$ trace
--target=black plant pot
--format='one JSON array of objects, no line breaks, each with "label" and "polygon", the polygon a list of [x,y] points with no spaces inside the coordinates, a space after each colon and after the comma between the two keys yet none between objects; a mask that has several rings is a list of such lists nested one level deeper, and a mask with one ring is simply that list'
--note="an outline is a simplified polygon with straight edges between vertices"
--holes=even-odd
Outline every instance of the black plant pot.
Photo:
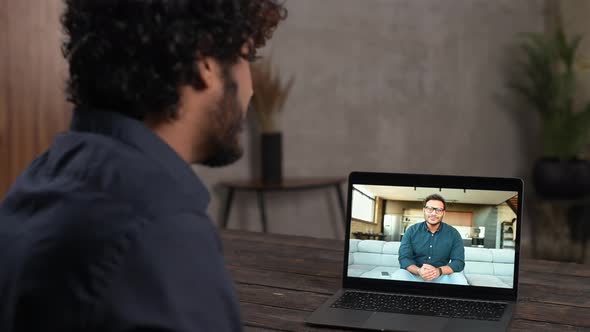
[{"label": "black plant pot", "polygon": [[262,181],[266,183],[278,183],[282,182],[282,133],[269,133],[261,135],[261,151]]},{"label": "black plant pot", "polygon": [[570,237],[573,241],[584,244],[590,240],[590,223],[587,219],[587,217],[590,213],[590,205],[574,204],[568,208],[567,220],[569,224],[570,228]]},{"label": "black plant pot", "polygon": [[583,197],[590,194],[590,162],[586,160],[563,160],[544,158],[536,161],[533,171],[533,180],[537,193],[542,197],[548,199],[575,199]]}]

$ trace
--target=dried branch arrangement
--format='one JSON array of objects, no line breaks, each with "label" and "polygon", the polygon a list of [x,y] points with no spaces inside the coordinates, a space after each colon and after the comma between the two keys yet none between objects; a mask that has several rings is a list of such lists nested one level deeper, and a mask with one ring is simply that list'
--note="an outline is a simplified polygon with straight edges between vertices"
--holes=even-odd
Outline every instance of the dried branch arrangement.
[{"label": "dried branch arrangement", "polygon": [[250,65],[251,69],[254,93],[252,99],[252,104],[262,133],[270,133],[279,131],[277,120],[278,113],[281,112],[288,97],[295,80],[293,75],[284,83],[279,72],[273,70],[270,58],[265,58]]}]

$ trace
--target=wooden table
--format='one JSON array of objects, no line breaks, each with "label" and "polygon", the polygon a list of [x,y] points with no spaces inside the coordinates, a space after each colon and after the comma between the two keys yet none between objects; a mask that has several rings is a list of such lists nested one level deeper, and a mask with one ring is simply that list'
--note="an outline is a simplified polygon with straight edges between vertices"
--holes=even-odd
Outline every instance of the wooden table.
[{"label": "wooden table", "polygon": [[260,213],[263,233],[267,231],[267,221],[264,194],[266,192],[291,191],[296,191],[331,188],[335,189],[337,195],[340,208],[343,214],[342,220],[344,221],[345,215],[344,197],[342,192],[341,185],[347,179],[343,178],[296,178],[292,179],[285,179],[281,182],[277,183],[266,183],[259,180],[249,180],[227,181],[221,182],[221,186],[228,188],[228,195],[226,201],[222,224],[222,228],[227,228],[227,226],[235,191],[253,191],[257,193],[258,205]]},{"label": "wooden table", "polygon": [[[225,230],[221,232],[227,267],[234,279],[241,306],[241,313],[246,331],[342,331],[337,329],[322,328],[305,325],[304,319],[340,287],[343,243],[338,240],[327,240],[304,237]],[[514,331],[590,331],[590,266],[571,263],[524,259],[521,263],[519,301],[509,330]]]}]

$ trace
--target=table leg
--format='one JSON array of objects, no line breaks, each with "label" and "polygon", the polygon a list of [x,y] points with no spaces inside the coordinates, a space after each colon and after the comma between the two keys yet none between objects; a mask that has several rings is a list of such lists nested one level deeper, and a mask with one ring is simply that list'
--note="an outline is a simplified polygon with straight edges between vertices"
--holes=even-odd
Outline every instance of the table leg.
[{"label": "table leg", "polygon": [[265,234],[267,231],[267,224],[266,213],[265,208],[263,191],[259,190],[257,192],[259,207],[261,217],[262,225],[262,229]]},{"label": "table leg", "polygon": [[233,188],[229,188],[228,191],[228,195],[226,200],[226,204],[224,214],[223,223],[222,225],[224,229],[226,229],[231,208],[231,205],[233,200],[234,190]]},{"label": "table leg", "polygon": [[344,204],[344,199],[343,197],[341,188],[339,184],[336,184],[335,187],[337,192],[340,208],[342,212],[343,220],[345,228],[346,230],[347,223],[345,219],[346,219],[346,212]]}]

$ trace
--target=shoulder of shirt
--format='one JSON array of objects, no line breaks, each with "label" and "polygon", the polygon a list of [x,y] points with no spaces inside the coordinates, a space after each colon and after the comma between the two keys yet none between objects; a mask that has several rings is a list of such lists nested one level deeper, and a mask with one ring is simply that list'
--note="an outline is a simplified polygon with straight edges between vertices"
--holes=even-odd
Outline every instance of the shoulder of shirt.
[{"label": "shoulder of shirt", "polygon": [[414,233],[420,230],[420,228],[423,224],[423,222],[419,222],[410,226],[406,231],[406,232],[410,232]]},{"label": "shoulder of shirt", "polygon": [[[195,197],[179,191],[173,178],[140,152],[132,147],[109,137],[91,133],[67,133],[76,136],[74,142],[61,142],[57,151],[49,151],[48,161],[44,166],[44,171],[50,176],[67,179],[83,183],[91,190],[107,193],[119,200],[134,206],[138,210],[151,216],[166,215],[171,213],[186,212],[200,213],[204,204],[194,204],[201,198],[208,203],[209,197]],[[69,155],[58,149],[72,149]],[[54,157],[59,160],[51,160],[52,152],[56,154]],[[63,148],[69,144],[75,146]],[[66,158],[70,158],[66,162],[62,160]],[[81,143],[77,145],[76,141]]]}]

